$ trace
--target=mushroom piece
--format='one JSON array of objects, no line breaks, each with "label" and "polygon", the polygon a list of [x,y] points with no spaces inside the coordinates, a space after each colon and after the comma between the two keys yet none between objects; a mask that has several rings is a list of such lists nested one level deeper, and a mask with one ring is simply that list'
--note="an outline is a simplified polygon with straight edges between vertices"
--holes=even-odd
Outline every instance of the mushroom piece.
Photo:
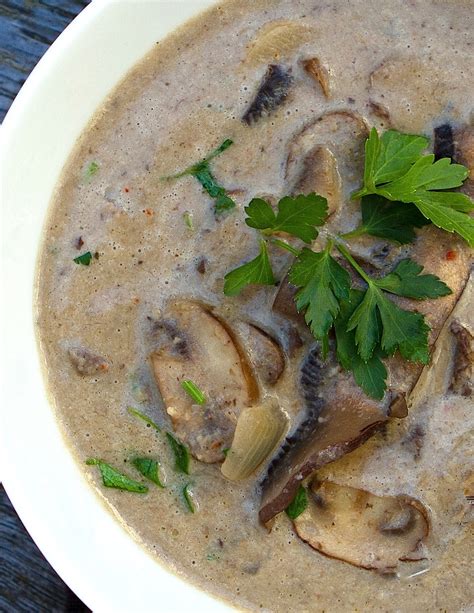
[{"label": "mushroom piece", "polygon": [[328,198],[328,211],[329,215],[340,209],[345,199],[349,200],[350,193],[358,186],[363,169],[364,144],[368,134],[368,128],[362,117],[355,112],[342,110],[327,113],[318,118],[293,137],[289,145],[286,169],[286,180],[292,193],[308,193],[313,191]]},{"label": "mushroom piece", "polygon": [[313,34],[313,30],[309,27],[299,22],[282,20],[271,22],[262,27],[248,47],[247,60],[250,64],[277,62],[284,58],[288,57],[296,51],[301,45],[310,40]]},{"label": "mushroom piece", "polygon": [[[258,399],[258,387],[248,364],[225,325],[204,306],[195,302],[180,301],[170,305],[166,316],[152,323],[154,349],[151,359],[156,382],[177,436],[189,447],[192,454],[198,459],[205,462],[216,462],[224,458],[223,449],[230,447],[238,416],[243,408],[250,406]],[[182,389],[181,384],[185,380],[191,380],[205,393],[206,401],[204,406],[194,404],[192,398]]]},{"label": "mushroom piece", "polygon": [[90,376],[106,372],[109,368],[109,364],[105,358],[80,345],[73,345],[68,348],[68,355],[71,362],[79,374]]},{"label": "mushroom piece", "polygon": [[474,126],[465,126],[455,132],[455,157],[456,161],[466,166],[469,170],[469,176],[460,190],[463,191],[472,198],[474,198]]},{"label": "mushroom piece", "polygon": [[453,130],[450,124],[446,123],[434,128],[434,138],[433,151],[436,160],[446,157],[454,159],[455,155],[454,138]]},{"label": "mushroom piece", "polygon": [[372,102],[383,106],[389,114],[394,128],[411,133],[423,130],[430,118],[439,116],[449,99],[449,87],[447,83],[446,75],[432,65],[429,61],[415,58],[413,56],[397,55],[384,60],[370,75],[370,98]]},{"label": "mushroom piece", "polygon": [[381,572],[395,571],[401,562],[408,558],[413,561],[422,557],[417,549],[422,540],[426,538],[429,532],[428,512],[418,500],[405,495],[393,496],[379,496],[367,491],[326,481],[319,482],[314,478],[308,492],[309,504],[306,510],[294,520],[294,526],[298,536],[312,547],[326,556],[347,562],[360,568],[377,570]]},{"label": "mushroom piece", "polygon": [[285,363],[283,352],[279,344],[267,333],[255,325],[241,321],[233,325],[233,329],[239,338],[241,346],[245,349],[249,361],[254,370],[263,382],[270,385],[274,385],[279,379],[284,371]]},{"label": "mushroom piece", "polygon": [[291,436],[287,438],[279,454],[271,464],[266,477],[262,484],[262,501],[259,515],[262,522],[266,523],[277,514],[285,509],[293,498],[302,480],[327,463],[334,461],[358,447],[379,430],[387,420],[387,416],[380,403],[370,400],[355,383],[351,374],[341,371],[332,354],[330,359],[326,364],[321,360],[317,349],[313,349],[304,361],[301,371],[300,385],[306,409],[306,418]]},{"label": "mushroom piece", "polygon": [[276,313],[289,319],[293,319],[300,323],[304,324],[304,316],[298,312],[295,302],[295,297],[297,290],[297,288],[289,282],[288,275],[286,275],[280,283],[273,302],[272,309]]},{"label": "mushroom piece", "polygon": [[270,114],[286,100],[290,88],[293,83],[293,79],[290,70],[278,65],[269,65],[266,73],[262,81],[254,98],[245,112],[242,118],[243,123],[250,125],[256,122],[261,118]]},{"label": "mushroom piece", "polygon": [[[456,393],[468,392],[469,388],[472,384],[472,336],[469,330],[474,327],[474,322],[472,318],[472,306],[474,299],[474,273],[471,273],[458,300],[441,329],[435,343],[430,363],[424,367],[408,398],[408,404],[411,409],[415,408],[434,395],[444,395],[450,387]],[[461,338],[456,334],[459,329],[465,330],[460,332]]]},{"label": "mushroom piece", "polygon": [[330,90],[329,71],[321,62],[318,57],[314,57],[303,61],[303,66],[306,72],[312,77],[315,82],[319,83],[319,84],[324,95],[327,99],[330,98]]},{"label": "mushroom piece", "polygon": [[450,326],[450,331],[454,336],[456,345],[454,354],[453,375],[449,389],[456,393],[467,397],[472,395],[474,388],[474,337],[467,328],[462,325],[458,320],[453,320]]}]

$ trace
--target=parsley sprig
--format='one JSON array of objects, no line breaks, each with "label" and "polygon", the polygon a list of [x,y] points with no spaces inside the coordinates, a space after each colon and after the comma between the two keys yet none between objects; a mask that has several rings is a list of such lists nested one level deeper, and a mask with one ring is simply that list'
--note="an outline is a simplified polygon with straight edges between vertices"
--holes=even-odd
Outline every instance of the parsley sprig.
[{"label": "parsley sprig", "polygon": [[[468,173],[466,168],[447,159],[435,161],[433,155],[421,155],[428,144],[426,137],[404,134],[391,130],[381,136],[373,129],[366,143],[366,156],[363,188],[352,196],[361,198],[362,224],[344,235],[332,236],[328,233],[326,244],[319,252],[305,247],[299,249],[280,237],[285,234],[309,244],[318,236],[318,229],[327,221],[327,199],[315,194],[281,198],[275,211],[270,203],[260,198],[253,199],[246,208],[246,225],[260,231],[260,251],[257,257],[225,275],[224,293],[229,296],[237,295],[249,284],[273,285],[275,281],[267,246],[268,241],[292,253],[296,257],[289,271],[289,281],[298,288],[295,298],[297,309],[302,312],[313,335],[320,342],[324,357],[329,349],[329,334],[334,330],[337,359],[344,369],[351,370],[358,385],[371,397],[381,400],[386,390],[387,371],[383,360],[397,352],[406,360],[426,364],[429,360],[428,339],[430,328],[422,314],[402,308],[390,295],[418,300],[433,299],[449,295],[452,291],[435,275],[422,273],[423,267],[411,259],[401,260],[390,273],[380,276],[374,276],[365,271],[352,256],[346,241],[362,235],[371,235],[402,244],[411,243],[416,237],[415,230],[431,222],[448,231],[455,231],[473,245],[474,239],[474,222],[467,213],[474,208],[470,199],[462,193],[445,191],[461,185]],[[358,288],[353,287],[348,266],[359,279]]]},{"label": "parsley sprig", "polygon": [[466,240],[470,246],[474,246],[474,219],[467,214],[474,209],[473,203],[467,195],[459,192],[445,191],[461,186],[468,175],[468,169],[462,165],[453,163],[448,157],[435,161],[435,155],[422,155],[422,151],[427,147],[429,141],[425,137],[403,134],[393,130],[386,131],[380,138],[376,129],[372,128],[365,146],[364,186],[351,196],[357,198],[376,193],[390,201],[415,205],[424,217],[440,228],[458,234]]},{"label": "parsley sprig", "polygon": [[210,162],[216,157],[230,147],[234,142],[230,139],[226,139],[223,143],[201,161],[176,174],[170,176],[162,177],[162,180],[171,180],[181,178],[189,175],[194,177],[199,181],[203,188],[214,200],[214,211],[216,215],[221,214],[235,207],[235,203],[227,194],[225,188],[218,183],[211,171]]}]

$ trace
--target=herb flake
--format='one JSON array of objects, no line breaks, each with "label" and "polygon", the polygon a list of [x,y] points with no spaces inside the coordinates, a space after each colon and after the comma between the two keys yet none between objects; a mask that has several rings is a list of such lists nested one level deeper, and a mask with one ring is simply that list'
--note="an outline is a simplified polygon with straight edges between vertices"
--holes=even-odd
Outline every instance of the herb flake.
[{"label": "herb flake", "polygon": [[293,500],[286,509],[286,513],[288,517],[292,520],[294,520],[305,511],[308,506],[308,499],[307,492],[306,488],[302,485],[300,485]]},{"label": "herb flake", "polygon": [[176,174],[161,178],[164,180],[171,180],[180,178],[186,176],[192,176],[196,178],[209,196],[215,200],[214,207],[215,214],[218,215],[230,210],[236,206],[234,201],[227,195],[225,188],[218,183],[213,174],[210,167],[210,162],[233,144],[232,139],[226,139],[220,145],[201,161]]},{"label": "herb flake", "polygon": [[200,405],[204,405],[206,401],[206,398],[204,394],[200,389],[193,381],[189,380],[185,380],[181,382],[181,386],[186,393],[193,399],[196,404]]},{"label": "herb flake", "polygon": [[84,253],[73,259],[74,262],[79,265],[89,266],[93,258],[93,254],[89,251]]},{"label": "herb flake", "polygon": [[186,446],[175,438],[170,432],[166,432],[166,437],[174,455],[175,461],[175,469],[179,472],[181,472],[185,474],[189,474],[189,470],[190,458],[189,452]]},{"label": "herb flake", "polygon": [[195,505],[190,488],[191,484],[189,483],[183,487],[182,493],[187,508],[190,512],[194,514],[196,509]]},{"label": "herb flake", "polygon": [[160,478],[159,471],[159,462],[151,458],[137,457],[132,460],[133,466],[146,478],[155,483],[158,487],[163,488],[165,487]]},{"label": "herb flake", "polygon": [[87,465],[94,466],[98,466],[101,474],[103,485],[106,487],[113,488],[136,493],[148,493],[148,486],[136,481],[121,473],[105,462],[99,459],[93,458],[89,458],[86,462]]}]

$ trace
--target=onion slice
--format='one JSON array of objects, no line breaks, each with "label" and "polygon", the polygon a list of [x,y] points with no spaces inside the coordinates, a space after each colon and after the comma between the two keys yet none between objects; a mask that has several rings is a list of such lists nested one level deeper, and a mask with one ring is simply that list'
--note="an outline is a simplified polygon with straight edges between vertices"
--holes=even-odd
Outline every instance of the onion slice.
[{"label": "onion slice", "polygon": [[269,401],[262,404],[247,408],[239,416],[232,445],[221,468],[223,474],[228,480],[236,481],[244,479],[250,476],[272,452],[280,441],[287,430],[288,420],[286,416],[275,401]]}]

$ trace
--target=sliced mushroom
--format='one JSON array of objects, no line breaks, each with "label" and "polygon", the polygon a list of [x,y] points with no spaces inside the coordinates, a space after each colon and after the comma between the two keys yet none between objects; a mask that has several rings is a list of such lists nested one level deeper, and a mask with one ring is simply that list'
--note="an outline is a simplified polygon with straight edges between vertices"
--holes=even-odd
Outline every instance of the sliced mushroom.
[{"label": "sliced mushroom", "polygon": [[287,438],[279,454],[269,467],[268,474],[262,485],[262,502],[259,515],[262,522],[267,523],[272,517],[286,508],[293,498],[302,480],[324,465],[335,460],[355,449],[381,428],[387,419],[386,415],[380,404],[369,399],[354,382],[352,376],[342,371],[338,366],[333,356],[327,363],[323,363],[316,348],[309,353],[302,367],[300,385],[307,410],[306,418],[291,436]]},{"label": "sliced mushroom", "polygon": [[[474,329],[474,322],[472,316],[472,305],[474,301],[474,274],[471,274],[464,287],[462,293],[441,329],[435,343],[430,364],[424,367],[408,398],[408,404],[411,410],[425,402],[429,397],[444,395],[451,385],[456,385],[456,368],[458,364],[460,377],[458,381],[461,386],[455,388],[462,390],[472,378],[472,371],[464,371],[464,365],[468,365],[469,357],[466,363],[462,357],[463,349],[459,357],[461,361],[456,363],[457,348],[456,335],[452,331],[452,324],[457,330],[459,325],[469,333],[468,326]],[[457,294],[459,293],[458,287],[452,287]]]},{"label": "sliced mushroom", "polygon": [[373,102],[384,106],[389,112],[393,127],[402,131],[411,132],[421,132],[430,119],[439,115],[449,100],[449,88],[444,74],[426,59],[418,59],[411,56],[399,55],[385,59],[370,75],[370,97]]},{"label": "sliced mushroom", "polygon": [[232,445],[221,468],[223,474],[228,480],[237,481],[249,477],[273,451],[287,430],[288,419],[274,400],[269,400],[263,404],[245,409],[239,416]]},{"label": "sliced mushroom", "polygon": [[468,179],[466,180],[461,189],[463,191],[472,198],[474,198],[474,126],[465,126],[455,132],[455,157],[456,161],[466,166],[469,170],[470,174]]},{"label": "sliced mushroom", "polygon": [[71,362],[79,374],[89,376],[106,372],[109,368],[109,364],[105,358],[80,345],[73,345],[68,348],[68,355]]},{"label": "sliced mushroom", "polygon": [[[153,323],[154,350],[151,357],[156,382],[178,437],[188,446],[195,457],[205,462],[215,462],[223,459],[223,449],[230,447],[238,416],[243,408],[250,406],[258,399],[258,388],[249,366],[226,327],[204,306],[193,302],[181,301],[170,305],[166,316]],[[204,393],[207,401],[204,406],[194,405],[192,399],[181,387],[182,380],[192,380]]]},{"label": "sliced mushroom", "polygon": [[419,501],[408,496],[378,496],[367,491],[326,481],[318,482],[315,478],[310,485],[308,508],[294,520],[294,526],[298,535],[312,547],[327,556],[347,562],[360,568],[377,570],[381,572],[394,571],[405,558],[409,557],[410,561],[420,559],[420,555],[413,557],[420,543],[429,534],[429,524],[427,511]]},{"label": "sliced mushroom", "polygon": [[281,281],[275,296],[272,307],[272,310],[278,314],[290,319],[294,319],[300,323],[304,323],[304,317],[297,310],[295,302],[295,296],[298,289],[288,281],[288,276],[285,276],[283,280]]},{"label": "sliced mushroom", "polygon": [[253,324],[241,321],[236,323],[233,327],[239,338],[241,346],[245,349],[250,363],[263,382],[270,385],[274,385],[282,375],[285,365],[284,355],[280,346],[271,336]]},{"label": "sliced mushroom", "polygon": [[448,122],[434,128],[434,140],[433,151],[436,160],[446,157],[454,159],[455,155],[454,136],[452,127]]},{"label": "sliced mushroom", "polygon": [[275,21],[267,24],[258,31],[254,40],[250,43],[247,54],[247,61],[252,64],[263,63],[278,62],[290,56],[303,44],[312,38],[313,32],[311,28],[297,21]]},{"label": "sliced mushroom", "polygon": [[315,82],[319,83],[319,84],[324,95],[328,100],[330,97],[330,84],[329,71],[316,56],[311,58],[303,61],[303,66],[306,72],[312,77]]},{"label": "sliced mushroom", "polygon": [[363,169],[364,142],[368,134],[368,128],[362,117],[356,113],[341,110],[327,113],[305,127],[302,131],[295,135],[289,145],[286,172],[286,180],[291,192],[314,191],[326,196],[328,200],[330,214],[341,208],[345,199],[349,200],[350,192],[358,186]]},{"label": "sliced mushroom", "polygon": [[370,112],[377,117],[382,120],[384,128],[391,125],[390,115],[389,111],[386,106],[380,103],[370,99],[367,105]]},{"label": "sliced mushroom", "polygon": [[337,163],[336,159],[329,149],[325,147],[316,147],[304,157],[300,174],[297,178],[291,192],[301,194],[307,194],[314,192],[326,198],[328,203],[328,215],[332,214],[337,208],[341,200],[342,182],[337,167]]},{"label": "sliced mushroom", "polygon": [[249,125],[253,124],[263,117],[269,115],[278,108],[286,99],[293,81],[290,70],[281,66],[272,64],[268,66],[267,71],[262,81],[254,98],[245,112],[242,118],[243,122]]},{"label": "sliced mushroom", "polygon": [[450,330],[455,338],[455,344],[453,369],[453,373],[450,388],[453,392],[467,397],[472,395],[474,388],[474,337],[467,328],[455,319],[450,326]]}]

